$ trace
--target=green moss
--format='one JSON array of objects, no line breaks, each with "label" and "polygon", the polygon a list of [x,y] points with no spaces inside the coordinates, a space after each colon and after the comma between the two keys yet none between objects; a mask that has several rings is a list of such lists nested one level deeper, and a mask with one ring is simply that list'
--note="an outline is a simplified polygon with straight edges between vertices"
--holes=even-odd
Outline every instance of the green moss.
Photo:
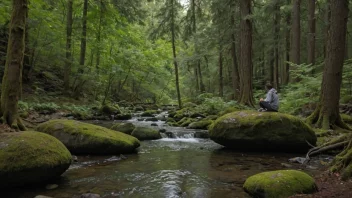
[{"label": "green moss", "polygon": [[129,134],[130,135],[135,128],[135,126],[131,123],[119,123],[114,125],[110,128],[113,130],[125,133],[125,134]]},{"label": "green moss", "polygon": [[345,114],[340,114],[343,121],[348,124],[352,124],[352,116]]},{"label": "green moss", "polygon": [[144,112],[140,115],[143,117],[153,117],[155,113],[156,115],[158,113],[157,110],[148,110]]},{"label": "green moss", "polygon": [[173,118],[169,117],[168,117],[166,121],[166,123],[172,122],[176,122],[175,121]]},{"label": "green moss", "polygon": [[13,172],[21,170],[37,168],[43,165],[51,167],[68,164],[69,165],[71,163],[72,157],[70,153],[66,148],[60,141],[53,137],[46,134],[32,131],[25,131],[27,132],[13,133],[6,133],[0,135],[0,172]]},{"label": "green moss", "polygon": [[285,198],[297,194],[302,193],[306,194],[315,192],[317,189],[315,182],[313,178],[307,174],[303,172],[294,170],[280,170],[278,171],[264,172],[250,177],[246,180],[243,187],[246,192],[255,197],[276,198]]},{"label": "green moss", "polygon": [[136,127],[131,134],[133,136],[140,140],[153,140],[162,138],[159,132],[151,128],[141,127]]},{"label": "green moss", "polygon": [[72,120],[51,120],[49,121],[38,125],[37,130],[54,136],[58,138],[70,151],[76,153],[99,154],[109,154],[129,152],[133,152],[135,148],[139,147],[140,143],[137,139],[129,135],[111,130],[106,128],[90,124],[80,122]]},{"label": "green moss", "polygon": [[221,111],[218,115],[218,116],[222,116],[227,114],[230,113],[234,112],[239,111],[239,109],[234,107],[230,107],[226,109],[227,110]]},{"label": "green moss", "polygon": [[179,122],[177,122],[178,125],[182,127],[186,127],[190,124],[195,121],[195,119],[184,117],[186,118],[182,118]]},{"label": "green moss", "polygon": [[141,106],[136,106],[134,109],[134,111],[144,111],[144,108]]},{"label": "green moss", "polygon": [[210,135],[211,139],[218,143],[231,148],[254,149],[283,149],[286,151],[305,152],[310,148],[306,141],[310,142],[310,144],[315,145],[317,140],[314,131],[307,125],[298,118],[290,115],[274,112],[241,111],[237,111],[223,116],[217,119],[209,128]]},{"label": "green moss", "polygon": [[202,120],[200,121],[191,123],[189,126],[189,128],[194,129],[208,129],[208,127],[214,122],[211,120]]},{"label": "green moss", "polygon": [[103,105],[100,110],[100,112],[104,115],[108,115],[108,116],[117,114],[121,113],[121,112],[118,107],[117,107],[110,105]]},{"label": "green moss", "polygon": [[132,115],[130,114],[119,114],[115,116],[115,119],[118,120],[128,120],[132,119]]}]

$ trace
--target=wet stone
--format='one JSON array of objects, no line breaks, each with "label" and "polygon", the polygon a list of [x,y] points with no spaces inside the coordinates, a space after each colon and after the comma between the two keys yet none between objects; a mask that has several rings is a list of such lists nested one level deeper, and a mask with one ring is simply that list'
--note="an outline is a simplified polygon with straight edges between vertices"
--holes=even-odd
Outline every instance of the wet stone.
[{"label": "wet stone", "polygon": [[98,194],[88,193],[84,194],[83,195],[82,193],[81,198],[98,198],[102,197]]},{"label": "wet stone", "polygon": [[58,188],[58,185],[56,184],[48,184],[48,186],[47,184],[45,188],[48,190],[52,190]]}]

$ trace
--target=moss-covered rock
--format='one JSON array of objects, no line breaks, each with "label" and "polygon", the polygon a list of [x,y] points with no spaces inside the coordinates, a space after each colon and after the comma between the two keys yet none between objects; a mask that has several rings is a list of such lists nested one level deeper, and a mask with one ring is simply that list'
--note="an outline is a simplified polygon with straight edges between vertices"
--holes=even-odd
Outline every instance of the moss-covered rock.
[{"label": "moss-covered rock", "polygon": [[243,187],[245,191],[254,197],[263,198],[285,198],[297,194],[308,194],[317,191],[317,187],[313,178],[307,174],[303,172],[294,170],[280,170],[278,171],[264,172],[250,177],[246,180]]},{"label": "moss-covered rock", "polygon": [[128,120],[132,119],[132,115],[130,114],[119,114],[115,116],[115,119],[118,120]]},{"label": "moss-covered rock", "polygon": [[140,142],[135,138],[129,135],[102,127],[72,120],[52,120],[41,124],[37,126],[37,131],[43,132],[53,136],[59,139],[72,153],[77,154],[114,154],[127,153],[134,152],[136,148],[140,146]]},{"label": "moss-covered rock", "polygon": [[207,120],[215,120],[219,118],[219,116],[215,115],[210,115],[205,118]]},{"label": "moss-covered rock", "polygon": [[59,176],[67,170],[71,163],[72,157],[70,153],[64,145],[60,141],[53,137],[46,134],[32,131],[25,131],[27,132],[13,133],[6,133],[0,134],[0,188],[7,187],[17,186],[36,183],[43,182]]},{"label": "moss-covered rock", "polygon": [[144,111],[144,108],[141,106],[136,106],[134,109],[135,112],[142,111]]},{"label": "moss-covered rock", "polygon": [[123,133],[128,134],[130,135],[135,128],[135,126],[131,123],[119,123],[114,125],[110,128],[113,130],[118,131]]},{"label": "moss-covered rock", "polygon": [[143,117],[154,117],[154,113],[155,114],[159,113],[155,110],[148,110],[144,112],[140,115]]},{"label": "moss-covered rock", "polygon": [[194,122],[189,125],[188,128],[193,129],[206,129],[204,130],[208,129],[208,127],[214,122],[210,120],[202,120],[200,121]]},{"label": "moss-covered rock", "polygon": [[188,124],[190,124],[196,120],[192,118],[184,117],[186,118],[182,118],[179,122],[177,122],[178,125],[182,127],[186,127],[190,125]]},{"label": "moss-covered rock", "polygon": [[166,123],[172,122],[176,122],[173,118],[169,117],[166,119]]},{"label": "moss-covered rock", "polygon": [[145,121],[149,121],[156,122],[158,121],[158,119],[154,117],[150,118],[145,119]]},{"label": "moss-covered rock", "polygon": [[188,103],[183,104],[183,107],[188,108],[193,108],[197,106],[196,104],[191,102],[186,102]]},{"label": "moss-covered rock", "polygon": [[341,117],[345,123],[352,124],[352,116],[345,114],[341,114]]},{"label": "moss-covered rock", "polygon": [[260,150],[258,151],[267,150],[282,151],[295,152],[305,152],[311,147],[307,144],[307,140],[311,145],[316,145],[317,138],[313,130],[298,118],[290,115],[274,112],[239,111],[227,114],[217,119],[209,129],[211,139],[216,142],[222,145],[230,148],[248,150]]},{"label": "moss-covered rock", "polygon": [[100,110],[100,112],[104,115],[110,116],[111,115],[115,115],[121,113],[121,112],[118,107],[117,107],[110,105],[103,105]]},{"label": "moss-covered rock", "polygon": [[131,134],[133,136],[140,140],[151,140],[160,139],[162,138],[159,132],[151,128],[141,127],[136,127]]}]

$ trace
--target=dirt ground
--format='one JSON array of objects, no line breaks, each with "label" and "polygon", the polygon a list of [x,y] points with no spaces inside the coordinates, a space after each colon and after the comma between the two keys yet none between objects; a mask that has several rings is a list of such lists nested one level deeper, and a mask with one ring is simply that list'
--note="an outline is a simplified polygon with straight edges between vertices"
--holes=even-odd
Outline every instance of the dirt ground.
[{"label": "dirt ground", "polygon": [[340,175],[336,173],[329,173],[327,170],[323,173],[315,177],[316,183],[318,187],[318,192],[315,193],[310,195],[296,195],[289,198],[292,198],[323,198],[352,198],[352,181],[351,179],[347,181],[342,181]]}]

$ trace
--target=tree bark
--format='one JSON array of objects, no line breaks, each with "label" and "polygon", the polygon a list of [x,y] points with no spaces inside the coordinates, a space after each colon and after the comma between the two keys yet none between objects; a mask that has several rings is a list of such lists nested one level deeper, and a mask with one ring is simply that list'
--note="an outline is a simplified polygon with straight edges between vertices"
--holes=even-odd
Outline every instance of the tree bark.
[{"label": "tree bark", "polygon": [[222,46],[220,42],[219,51],[219,97],[223,97],[223,63],[222,50]]},{"label": "tree bark", "polygon": [[241,79],[241,94],[239,102],[242,104],[250,106],[254,106],[252,88],[252,77],[253,73],[252,56],[252,20],[247,16],[251,15],[251,0],[240,0],[241,23],[240,32],[241,42],[240,40],[241,57],[240,61]]},{"label": "tree bark", "polygon": [[175,71],[176,84],[176,88],[178,100],[179,107],[180,109],[182,108],[182,104],[180,90],[179,83],[178,66],[176,53],[175,38],[176,40],[175,29],[175,17],[174,10],[175,12],[174,6],[175,0],[171,0],[171,21],[171,27],[172,45],[173,55],[174,61],[173,59]]},{"label": "tree bark", "polygon": [[72,41],[72,34],[73,14],[73,0],[68,0],[67,3],[67,12],[66,31],[66,55],[64,71],[64,88],[66,93],[69,90],[70,86],[70,78],[72,59],[71,49]]},{"label": "tree bark", "polygon": [[[286,31],[285,35],[286,39],[285,38],[286,56],[285,73],[285,83],[286,85],[289,81],[290,74],[289,76],[290,64],[288,63],[290,60],[290,40],[291,18],[291,14],[289,13],[287,13],[286,18]],[[288,5],[290,1],[291,0],[288,0]]]},{"label": "tree bark", "polygon": [[103,4],[102,0],[100,0],[100,7],[99,22],[97,36],[97,41],[98,45],[97,50],[96,65],[97,73],[99,73],[100,63],[101,47],[101,29],[103,17]]},{"label": "tree bark", "polygon": [[[231,47],[232,65],[233,69],[232,70],[232,81],[234,97],[232,97],[236,100],[239,100],[240,94],[240,83],[239,74],[238,67],[239,69],[238,62],[236,51],[236,47],[235,32],[235,13],[233,10],[233,15],[231,18],[232,27],[231,42],[232,40]],[[234,8],[233,9],[234,11]]]},{"label": "tree bark", "polygon": [[300,6],[301,0],[292,0],[293,7],[292,10],[292,31],[291,50],[291,59],[290,61],[295,64],[300,64],[300,43],[301,39],[300,16]]},{"label": "tree bark", "polygon": [[[325,40],[326,41],[329,39],[329,35],[331,15],[331,0],[327,0],[326,4],[325,17]],[[327,54],[327,42],[326,42],[325,43],[324,50],[324,58],[326,58]]]},{"label": "tree bark", "polygon": [[80,59],[80,67],[79,71],[82,72],[85,64],[86,48],[86,44],[87,26],[87,20],[88,4],[88,0],[84,0],[83,16],[82,23],[82,33],[81,42]]},{"label": "tree bark", "polygon": [[26,23],[28,11],[28,0],[13,0],[12,7],[12,13],[10,25],[8,46],[7,49],[7,55],[4,74],[2,81],[1,106],[0,110],[2,123],[4,123],[17,130],[26,130],[25,126],[22,123],[20,118],[18,114],[18,104],[19,96],[21,91],[22,73],[24,56],[25,44],[25,39]]},{"label": "tree bark", "polygon": [[308,64],[310,64],[314,65],[315,63],[315,44],[316,32],[316,28],[315,9],[315,1],[317,0],[308,0],[308,31],[309,29],[308,36]]},{"label": "tree bark", "polygon": [[320,103],[311,116],[307,119],[308,123],[313,124],[320,128],[326,129],[339,127],[349,129],[349,128],[342,120],[339,111],[340,90],[342,78],[342,70],[344,61],[346,41],[346,37],[348,14],[348,0],[336,0],[331,2],[331,25],[327,42],[327,54],[325,60],[325,64],[321,88]]},{"label": "tree bark", "polygon": [[274,60],[273,77],[273,81],[272,81],[274,88],[276,88],[278,91],[279,83],[279,46],[280,28],[280,6],[279,1],[277,1],[275,6],[275,10],[274,29],[274,36],[275,36],[274,40],[275,44],[274,55]]}]

